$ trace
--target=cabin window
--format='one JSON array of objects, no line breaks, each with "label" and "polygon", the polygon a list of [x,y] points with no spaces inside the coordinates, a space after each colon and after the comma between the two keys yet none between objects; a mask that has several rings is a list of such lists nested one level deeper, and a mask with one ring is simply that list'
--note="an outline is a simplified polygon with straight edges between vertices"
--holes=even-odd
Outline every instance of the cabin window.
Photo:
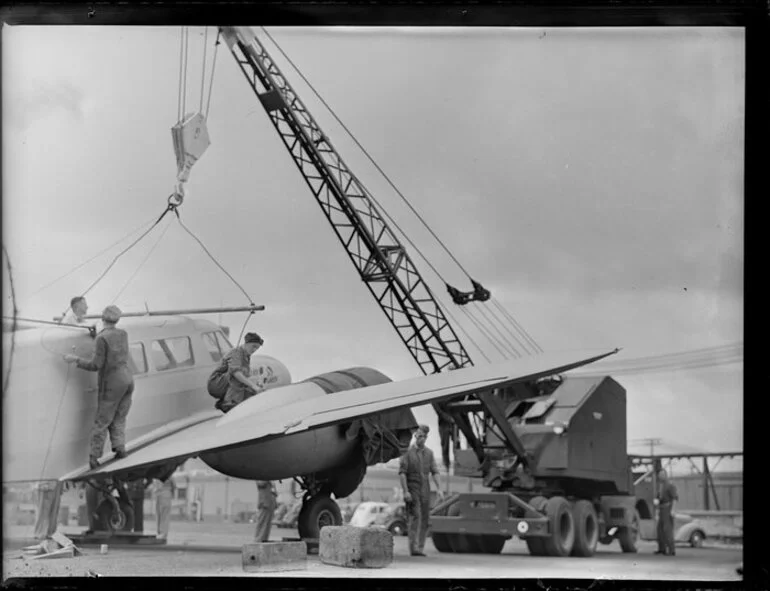
[{"label": "cabin window", "polygon": [[220,350],[224,353],[234,348],[232,344],[231,344],[226,336],[220,331],[216,331],[214,334],[219,344]]},{"label": "cabin window", "polygon": [[180,337],[167,339],[166,340],[178,367],[189,367],[194,365],[194,361],[192,349],[191,340],[189,337]]},{"label": "cabin window", "polygon": [[141,374],[146,373],[148,369],[144,346],[142,342],[129,343],[129,350],[130,354],[129,359],[129,367],[133,374]]},{"label": "cabin window", "polygon": [[151,348],[151,355],[155,369],[161,371],[183,367],[188,367],[194,365],[191,342],[189,337],[179,337],[153,341]]},{"label": "cabin window", "polygon": [[223,358],[223,352],[216,337],[217,333],[213,332],[208,332],[202,334],[203,341],[213,361],[218,362]]}]

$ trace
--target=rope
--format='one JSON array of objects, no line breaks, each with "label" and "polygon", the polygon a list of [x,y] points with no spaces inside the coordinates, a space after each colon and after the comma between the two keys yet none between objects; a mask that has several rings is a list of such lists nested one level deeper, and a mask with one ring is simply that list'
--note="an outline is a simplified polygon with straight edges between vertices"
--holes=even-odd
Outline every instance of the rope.
[{"label": "rope", "polygon": [[184,57],[182,99],[182,117],[184,117],[186,112],[187,79],[189,48],[189,28],[184,26],[183,33]]},{"label": "rope", "polygon": [[177,213],[177,218],[181,226],[202,248],[211,259],[231,280],[242,292],[250,302],[253,304],[252,300],[248,294],[244,289],[224,268],[210,252],[202,242],[186,227]]},{"label": "rope", "polygon": [[236,341],[236,343],[240,343],[244,332],[249,320],[253,314],[253,312],[249,312],[239,334],[238,341]]},{"label": "rope", "polygon": [[115,242],[92,257],[56,279],[44,285],[32,294],[33,296],[37,294],[73,273],[111,249],[118,244],[122,242],[145,226],[152,223],[152,220],[148,220]]},{"label": "rope", "polygon": [[[465,329],[461,323],[459,323],[451,313],[447,307],[444,311],[450,319],[454,324],[454,325],[459,327],[459,329],[481,354],[488,363],[490,363],[490,360],[481,348],[471,336]],[[470,364],[473,365],[472,359]]]},{"label": "rope", "polygon": [[493,302],[496,306],[511,323],[528,343],[533,347],[536,352],[542,353],[543,349],[539,345],[531,336],[499,302],[493,298]]},{"label": "rope", "polygon": [[475,317],[472,316],[465,307],[459,307],[479,330],[490,342],[498,351],[505,360],[507,357],[506,355],[494,341],[487,332],[485,327],[482,326]]},{"label": "rope", "polygon": [[139,271],[144,265],[155,250],[167,232],[170,227],[170,224],[167,224],[163,231],[152,247],[133,273],[121,288],[120,290],[113,299],[111,303],[114,304],[129,284],[135,277]]},{"label": "rope", "polygon": [[182,87],[184,62],[183,58],[184,54],[184,32],[185,28],[181,26],[180,47],[179,79],[178,86],[177,109],[177,120],[179,123],[182,119],[182,105],[181,101],[182,93]]},{"label": "rope", "polygon": [[43,476],[52,445],[56,429],[58,425],[60,413],[68,386],[71,369],[71,364],[68,363],[66,379],[65,380],[64,388],[60,397],[57,410],[53,428],[52,428],[48,446],[46,452],[41,469],[39,480],[43,480]]},{"label": "rope", "polygon": [[[176,211],[176,206],[170,203],[154,224],[127,247],[116,256],[107,268],[81,295],[84,296],[99,282],[114,265],[118,259],[135,245],[155,228],[169,211]],[[70,307],[68,307],[62,315],[66,314]]]},{"label": "rope", "polygon": [[[510,342],[499,328],[500,321],[495,315],[493,311],[489,311],[494,320],[490,320],[486,315],[483,304],[478,306],[479,311],[502,338],[505,342],[518,357],[521,357],[522,355],[513,343]],[[519,339],[514,336],[514,338],[519,345],[528,355],[529,352]],[[477,304],[479,302],[473,302]]]},{"label": "rope", "polygon": [[203,104],[205,84],[205,72],[206,68],[207,48],[208,31],[208,27],[204,27],[204,43],[202,73],[201,80],[200,103],[200,112],[203,112]]},{"label": "rope", "polygon": [[[412,212],[449,256],[468,278],[472,279],[464,267],[411,204],[367,151],[324,99],[265,28],[261,27],[264,33],[321,102],[374,166]],[[365,186],[361,183],[368,196],[420,257],[425,262],[444,284],[448,283],[433,265],[376,199],[371,194]],[[512,316],[508,314],[512,323],[522,329]],[[535,343],[534,348],[540,349]]]},{"label": "rope", "polygon": [[6,264],[8,271],[9,281],[13,310],[13,320],[11,330],[11,342],[7,372],[4,380],[3,389],[3,396],[7,392],[11,371],[11,367],[13,359],[15,346],[15,334],[17,326],[17,317],[18,311],[16,303],[15,289],[13,281],[13,274],[9,256],[6,248],[3,242],[2,248],[4,255],[5,253]]},{"label": "rope", "polygon": [[209,84],[209,90],[206,109],[205,117],[208,118],[210,108],[211,98],[213,86],[214,76],[217,60],[218,50],[220,43],[221,30],[219,28],[218,31],[217,38],[215,42],[214,54],[212,60],[212,69],[211,76]]},{"label": "rope", "polygon": [[470,280],[470,276],[463,266],[449,250],[415,209],[366,150],[360,143],[355,136],[345,125],[302,73],[263,26],[262,30],[299,75],[342,127],[394,190],[446,252]]}]

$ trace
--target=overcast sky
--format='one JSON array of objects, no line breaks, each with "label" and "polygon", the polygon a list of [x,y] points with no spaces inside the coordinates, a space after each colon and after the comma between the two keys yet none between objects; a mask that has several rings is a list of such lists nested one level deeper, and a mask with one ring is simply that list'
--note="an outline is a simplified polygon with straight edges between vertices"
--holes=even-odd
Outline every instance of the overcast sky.
[{"label": "overcast sky", "polygon": [[[742,342],[744,41],[741,29],[442,29],[272,28],[269,32],[469,273],[484,284],[544,350],[623,348],[624,359]],[[39,289],[162,213],[177,171],[170,132],[177,118],[180,28],[155,27],[7,27],[3,27],[3,242],[9,253],[20,316],[51,319],[97,278],[121,248],[115,248],[54,285]],[[285,361],[295,379],[344,367],[372,365],[396,380],[418,375],[420,371],[359,277],[224,43],[219,47],[208,124],[212,145],[193,169],[180,216],[264,310],[248,323],[266,339],[264,352]],[[628,391],[628,438],[662,437],[669,451],[742,449],[742,363],[695,370],[617,377]],[[170,217],[120,260],[88,296],[93,314],[114,301],[125,310],[245,305],[248,300]],[[352,170],[446,279],[463,290],[471,289],[463,273],[441,249],[269,41],[265,45]],[[204,28],[190,29],[187,111],[200,108]],[[450,311],[493,362],[502,357],[454,307]],[[433,290],[445,301],[443,284],[413,251],[409,250]],[[221,316],[237,337],[245,316]],[[485,363],[483,355],[460,333],[475,363]],[[418,409],[418,418],[435,424],[430,410]],[[215,29],[209,28],[208,69]]]}]

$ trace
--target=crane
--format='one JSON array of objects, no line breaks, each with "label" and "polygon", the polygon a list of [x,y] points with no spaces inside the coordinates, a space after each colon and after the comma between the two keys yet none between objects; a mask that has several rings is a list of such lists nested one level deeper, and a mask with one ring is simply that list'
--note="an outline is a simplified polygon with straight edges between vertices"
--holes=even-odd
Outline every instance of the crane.
[{"label": "crane", "polygon": [[[220,27],[220,32],[233,56],[347,253],[359,275],[424,374],[439,372],[473,365],[471,358],[403,245],[387,223],[364,186],[347,165],[253,31],[247,27]],[[528,462],[527,454],[505,418],[500,403],[491,392],[479,393],[476,401],[465,401],[461,404],[434,407],[441,414],[447,412],[474,451],[479,462],[483,462],[485,457],[483,441],[487,428],[496,427],[504,443],[523,466]],[[470,297],[455,290],[452,299],[459,304],[469,301]],[[485,292],[480,285],[474,285],[474,292]],[[489,297],[487,292],[480,296]]]}]

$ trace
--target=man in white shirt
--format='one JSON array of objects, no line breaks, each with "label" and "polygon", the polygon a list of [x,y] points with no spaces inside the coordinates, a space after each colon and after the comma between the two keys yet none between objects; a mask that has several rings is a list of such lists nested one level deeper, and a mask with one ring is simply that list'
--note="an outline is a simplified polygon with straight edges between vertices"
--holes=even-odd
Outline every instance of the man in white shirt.
[{"label": "man in white shirt", "polygon": [[86,300],[84,296],[76,296],[71,299],[70,305],[70,309],[61,320],[61,323],[66,324],[85,324],[88,322],[85,318],[88,308]]}]

